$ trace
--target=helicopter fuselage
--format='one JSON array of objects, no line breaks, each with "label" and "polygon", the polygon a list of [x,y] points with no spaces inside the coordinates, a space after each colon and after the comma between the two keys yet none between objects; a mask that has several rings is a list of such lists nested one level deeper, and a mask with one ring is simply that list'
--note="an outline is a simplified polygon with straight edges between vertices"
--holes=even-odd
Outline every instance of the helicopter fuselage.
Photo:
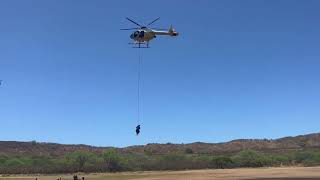
[{"label": "helicopter fuselage", "polygon": [[158,31],[151,29],[147,28],[143,28],[133,32],[130,36],[130,38],[136,42],[141,43],[147,42],[147,43],[151,40],[155,38],[156,38],[157,35],[163,35],[174,36],[178,36],[179,33],[175,31],[171,28],[167,31]]},{"label": "helicopter fuselage", "polygon": [[151,30],[147,30],[141,29],[142,30],[138,30],[134,32],[130,35],[130,38],[136,42],[147,42],[151,40],[156,37],[155,33],[152,31]]}]

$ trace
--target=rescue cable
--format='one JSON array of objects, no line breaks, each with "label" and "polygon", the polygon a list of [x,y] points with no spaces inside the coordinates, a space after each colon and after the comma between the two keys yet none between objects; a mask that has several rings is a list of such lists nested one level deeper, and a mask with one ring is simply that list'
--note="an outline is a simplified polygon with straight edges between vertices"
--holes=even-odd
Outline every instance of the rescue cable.
[{"label": "rescue cable", "polygon": [[138,72],[137,89],[137,119],[136,134],[137,136],[140,132],[140,127],[141,115],[140,110],[141,112],[140,103],[140,93],[141,89],[140,91],[141,76],[142,62],[142,58],[141,53],[139,50],[138,57],[139,55],[138,60]]}]

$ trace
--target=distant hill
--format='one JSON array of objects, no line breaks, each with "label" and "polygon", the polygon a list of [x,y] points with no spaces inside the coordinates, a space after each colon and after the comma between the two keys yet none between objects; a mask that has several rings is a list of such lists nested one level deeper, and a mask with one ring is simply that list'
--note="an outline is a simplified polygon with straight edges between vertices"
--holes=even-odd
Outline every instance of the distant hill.
[{"label": "distant hill", "polygon": [[[283,152],[294,151],[304,149],[320,149],[320,133],[313,133],[315,134],[310,134],[291,137],[286,137],[273,140],[261,139],[240,139],[222,143],[208,143],[198,142],[187,144],[173,144],[169,143],[165,144],[151,144],[135,146],[131,146],[123,148],[114,148],[121,153],[140,154],[146,153],[155,154],[181,153],[185,153],[187,149],[191,152],[197,154],[233,154],[245,149],[250,149],[262,152]],[[45,155],[57,157],[61,157],[67,153],[73,152],[79,150],[87,151],[100,154],[103,150],[113,148],[111,147],[99,147],[84,145],[69,145],[50,143],[27,142],[7,141],[0,141],[0,154],[13,155]]]},{"label": "distant hill", "polygon": [[234,140],[229,142],[221,143],[208,143],[198,142],[187,144],[169,144],[171,143],[163,144],[149,144],[142,146],[133,146],[120,149],[122,152],[129,153],[144,153],[146,152],[154,154],[182,153],[186,151],[186,149],[191,149],[193,153],[200,154],[231,154],[239,152],[246,149],[250,149],[262,152],[285,152],[295,150],[320,148],[320,133],[310,134],[297,136],[293,137],[286,137],[273,140],[263,139],[242,139]]}]

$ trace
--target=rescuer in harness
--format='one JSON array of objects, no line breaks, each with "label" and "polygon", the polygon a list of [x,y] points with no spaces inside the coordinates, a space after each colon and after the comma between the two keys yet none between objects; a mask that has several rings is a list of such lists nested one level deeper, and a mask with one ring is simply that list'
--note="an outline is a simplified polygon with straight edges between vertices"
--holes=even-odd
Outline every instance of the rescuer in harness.
[{"label": "rescuer in harness", "polygon": [[140,126],[139,124],[136,128],[136,135],[139,135],[140,131]]}]

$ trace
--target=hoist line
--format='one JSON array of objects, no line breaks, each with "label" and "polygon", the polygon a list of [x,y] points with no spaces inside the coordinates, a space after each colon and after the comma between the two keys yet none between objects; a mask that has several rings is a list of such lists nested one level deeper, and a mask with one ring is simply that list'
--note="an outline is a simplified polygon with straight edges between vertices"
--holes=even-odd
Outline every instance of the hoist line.
[{"label": "hoist line", "polygon": [[141,52],[139,49],[138,52],[139,50],[138,54],[139,58],[138,56],[138,75],[137,90],[137,107],[138,105],[137,110],[138,110],[137,114],[138,112],[137,117],[138,115],[137,123],[139,126],[141,118],[140,109],[141,111],[140,106],[140,93],[141,89],[140,91],[141,76],[142,60]]}]

